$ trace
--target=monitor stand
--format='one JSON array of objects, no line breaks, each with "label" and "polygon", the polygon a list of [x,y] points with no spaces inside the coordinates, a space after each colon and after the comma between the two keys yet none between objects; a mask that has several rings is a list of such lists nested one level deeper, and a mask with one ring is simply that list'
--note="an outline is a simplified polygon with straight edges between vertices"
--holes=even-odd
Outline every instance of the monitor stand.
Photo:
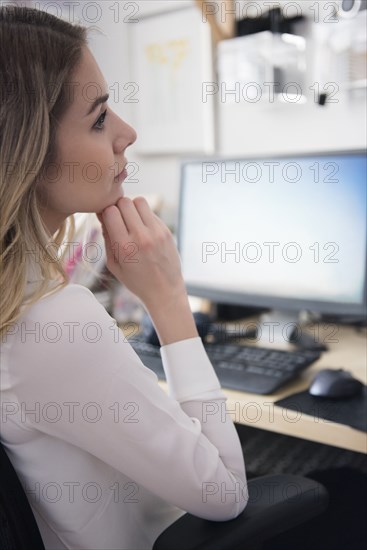
[{"label": "monitor stand", "polygon": [[278,310],[273,310],[269,312],[262,314],[258,323],[257,330],[257,336],[256,340],[258,345],[267,347],[272,345],[277,346],[290,343],[295,345],[301,349],[306,349],[322,351],[326,350],[327,346],[316,339],[315,335],[311,335],[305,331],[305,326],[307,321],[303,320],[305,316],[300,312],[294,312]]}]

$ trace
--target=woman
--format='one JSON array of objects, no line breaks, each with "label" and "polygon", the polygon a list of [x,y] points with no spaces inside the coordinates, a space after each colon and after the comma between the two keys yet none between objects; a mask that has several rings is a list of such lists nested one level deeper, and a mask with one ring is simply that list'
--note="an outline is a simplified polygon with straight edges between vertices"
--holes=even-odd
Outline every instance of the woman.
[{"label": "woman", "polygon": [[[181,273],[179,257],[170,232],[159,218],[153,214],[144,198],[130,199],[123,197],[121,185],[127,160],[124,152],[136,140],[136,133],[110,109],[105,98],[107,84],[88,47],[86,28],[72,25],[45,12],[26,8],[0,7],[1,133],[1,288],[6,290],[1,297],[1,379],[2,423],[1,440],[25,488],[47,549],[71,548],[96,549],[149,549],[162,531],[185,512],[220,522],[237,517],[247,504],[246,475],[240,443],[232,421],[226,416],[224,395],[197,333]],[[156,375],[143,365],[114,322],[88,289],[80,285],[69,284],[57,251],[68,230],[72,232],[74,212],[95,212],[102,225],[107,255],[107,267],[116,278],[139,297],[150,314],[158,334],[169,390],[169,396],[159,387]],[[87,174],[91,162],[98,166],[98,179]],[[91,100],[90,89],[98,90]],[[131,259],[131,242],[136,253]]]}]

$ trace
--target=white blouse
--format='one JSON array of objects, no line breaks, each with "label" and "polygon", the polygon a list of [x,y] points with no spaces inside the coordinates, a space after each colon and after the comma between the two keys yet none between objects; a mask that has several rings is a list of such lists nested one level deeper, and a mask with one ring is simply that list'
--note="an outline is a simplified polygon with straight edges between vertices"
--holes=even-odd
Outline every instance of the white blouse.
[{"label": "white blouse", "polygon": [[12,327],[1,343],[1,404],[2,408],[1,439],[25,489],[47,550],[61,549],[136,550],[150,549],[160,533],[186,511],[208,520],[223,521],[237,517],[245,508],[247,500],[247,484],[242,450],[233,422],[226,413],[225,396],[199,337],[180,341],[160,348],[168,385],[169,395],[159,386],[156,374],[145,367],[112,318],[87,288],[77,284],[71,284],[63,289],[38,301]]}]

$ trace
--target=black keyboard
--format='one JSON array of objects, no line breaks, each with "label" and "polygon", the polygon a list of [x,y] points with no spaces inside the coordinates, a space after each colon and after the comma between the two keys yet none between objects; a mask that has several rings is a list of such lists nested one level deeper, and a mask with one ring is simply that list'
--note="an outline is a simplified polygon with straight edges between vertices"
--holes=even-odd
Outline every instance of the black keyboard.
[{"label": "black keyboard", "polygon": [[[288,351],[232,344],[214,344],[204,343],[205,349],[221,384],[225,388],[260,394],[268,394],[272,393],[297,377],[299,373],[316,361],[322,354],[318,351],[304,350]],[[130,343],[145,365],[153,370],[161,380],[166,380],[161,359],[160,348],[134,338]]]}]

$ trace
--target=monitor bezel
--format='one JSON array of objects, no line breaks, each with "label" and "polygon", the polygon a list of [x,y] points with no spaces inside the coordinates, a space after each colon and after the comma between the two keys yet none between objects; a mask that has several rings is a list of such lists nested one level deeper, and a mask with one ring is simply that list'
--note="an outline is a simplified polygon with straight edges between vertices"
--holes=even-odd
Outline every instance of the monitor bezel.
[{"label": "monitor bezel", "polygon": [[[361,303],[343,302],[336,302],[273,296],[272,295],[239,293],[217,288],[206,287],[185,281],[186,288],[189,295],[200,297],[216,303],[222,303],[287,311],[310,311],[322,314],[367,316],[367,267],[365,262],[363,297]],[[217,156],[198,157],[186,158],[181,161],[180,174],[179,208],[178,213],[177,240],[178,249],[180,254],[182,250],[183,205],[184,187],[184,178],[186,166],[206,162],[242,162],[278,160],[301,158],[314,158],[326,156],[346,156],[367,155],[367,149],[361,148],[349,150],[329,150],[313,152],[292,152],[285,154],[250,155],[241,157]],[[367,233],[365,256],[367,261]]]}]

